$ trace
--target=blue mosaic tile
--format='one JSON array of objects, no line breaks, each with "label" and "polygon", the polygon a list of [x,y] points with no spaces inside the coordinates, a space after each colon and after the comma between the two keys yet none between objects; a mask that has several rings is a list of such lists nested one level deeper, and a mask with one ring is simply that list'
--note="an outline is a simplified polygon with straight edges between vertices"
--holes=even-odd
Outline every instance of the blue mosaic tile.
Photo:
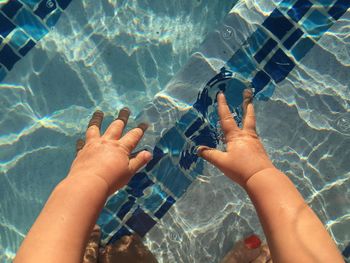
[{"label": "blue mosaic tile", "polygon": [[192,135],[204,124],[204,120],[202,118],[198,117],[195,122],[191,125],[189,127],[186,131],[185,134],[186,137],[190,137]]},{"label": "blue mosaic tile", "polygon": [[293,25],[278,9],[275,9],[267,19],[263,22],[263,26],[273,33],[277,38],[281,39],[285,36],[288,31],[292,29]]},{"label": "blue mosaic tile", "polygon": [[59,6],[63,9],[66,9],[72,0],[55,0],[57,1]]},{"label": "blue mosaic tile", "polygon": [[315,42],[309,38],[302,38],[298,43],[292,50],[292,53],[296,60],[299,61],[304,57],[315,44]]},{"label": "blue mosaic tile", "polygon": [[158,168],[153,170],[151,174],[157,181],[161,183],[169,190],[173,193],[175,197],[181,197],[182,195],[187,189],[191,182],[183,173],[181,170],[180,170],[174,165],[169,157],[165,157],[161,162]]},{"label": "blue mosaic tile", "polygon": [[187,149],[182,151],[179,162],[180,167],[184,169],[185,170],[189,170],[192,165],[192,164],[196,163],[199,157],[198,156],[195,151],[195,147],[191,147],[191,149]]},{"label": "blue mosaic tile", "polygon": [[346,13],[347,9],[350,8],[350,1],[348,0],[338,0],[334,5],[328,12],[335,20],[337,20]]},{"label": "blue mosaic tile", "polygon": [[10,45],[16,49],[17,50],[21,48],[29,39],[29,38],[22,30],[18,29],[17,29],[11,38],[10,43]]},{"label": "blue mosaic tile", "polygon": [[205,163],[203,159],[201,158],[199,158],[197,162],[196,162],[194,167],[190,173],[191,174],[189,174],[191,178],[195,179],[199,176],[203,174],[204,168],[204,163]]},{"label": "blue mosaic tile", "polygon": [[0,13],[0,35],[4,38],[6,38],[10,33],[11,32],[15,29],[15,26],[10,20]]},{"label": "blue mosaic tile", "polygon": [[120,226],[120,221],[118,219],[114,218],[113,219],[109,221],[110,222],[104,224],[103,231],[106,233],[110,233],[114,231]]},{"label": "blue mosaic tile", "polygon": [[195,136],[191,137],[191,139],[196,145],[200,145],[207,146],[212,148],[216,148],[217,144],[217,139],[215,131],[214,131],[208,126],[202,128]]},{"label": "blue mosaic tile", "polygon": [[320,37],[331,27],[333,23],[332,22],[329,18],[319,11],[318,10],[314,10],[303,23],[303,26],[308,33],[310,35],[315,38],[319,38]]},{"label": "blue mosaic tile", "polygon": [[47,18],[46,25],[51,28],[55,26],[59,19],[62,13],[61,12],[59,9],[55,9],[57,10],[53,13]]},{"label": "blue mosaic tile", "polygon": [[124,236],[129,236],[133,234],[124,226],[122,226],[113,236],[108,242],[107,245],[115,243],[117,241]]},{"label": "blue mosaic tile", "polygon": [[21,58],[17,55],[15,53],[11,48],[9,45],[5,44],[0,51],[0,63],[5,66],[8,70],[11,70],[16,62]]},{"label": "blue mosaic tile", "polygon": [[302,30],[298,29],[297,28],[283,44],[287,49],[291,49],[292,46],[303,36],[304,32]]},{"label": "blue mosaic tile", "polygon": [[332,6],[333,6],[333,5],[336,0],[317,0],[317,2],[321,4],[323,7],[328,8]]},{"label": "blue mosaic tile", "polygon": [[31,13],[25,9],[21,9],[21,10],[17,15],[15,19],[15,21],[19,27],[20,27],[28,34],[34,39],[37,41],[44,37],[48,32],[47,28]]},{"label": "blue mosaic tile", "polygon": [[112,198],[109,200],[108,201],[105,207],[106,207],[111,211],[115,211],[119,208],[125,203],[128,202],[128,193],[124,190],[120,190],[116,196],[115,198]]},{"label": "blue mosaic tile", "polygon": [[183,146],[185,142],[185,140],[175,127],[173,127],[165,133],[161,139],[159,141],[157,145],[164,153],[168,153],[172,156],[179,156]]},{"label": "blue mosaic tile", "polygon": [[147,189],[147,195],[143,196],[139,201],[138,203],[147,210],[153,213],[159,209],[159,208],[167,197],[168,195],[163,191],[159,185],[153,185]]},{"label": "blue mosaic tile", "polygon": [[271,98],[274,93],[276,87],[271,81],[266,87],[257,94],[256,93],[255,99],[259,101],[267,101]]},{"label": "blue mosaic tile", "polygon": [[137,208],[134,212],[132,216],[126,223],[126,225],[130,227],[133,230],[139,235],[142,237],[156,224],[156,221],[155,221],[147,214],[140,208]]},{"label": "blue mosaic tile", "polygon": [[157,146],[155,146],[153,150],[153,154],[152,155],[153,157],[151,161],[149,161],[145,168],[146,171],[148,171],[152,170],[155,165],[165,156],[165,154],[162,149],[161,149]]},{"label": "blue mosaic tile", "polygon": [[255,94],[259,92],[270,82],[271,78],[263,71],[259,71],[255,76],[252,81],[252,85],[255,90]]},{"label": "blue mosaic tile", "polygon": [[133,197],[129,196],[129,200],[121,206],[117,214],[118,217],[122,220],[125,216],[131,209],[135,203],[135,200],[137,200]]},{"label": "blue mosaic tile", "polygon": [[243,50],[238,50],[233,56],[227,63],[233,72],[238,73],[247,78],[256,69],[256,65],[253,60],[251,56],[250,56]]},{"label": "blue mosaic tile", "polygon": [[[205,88],[199,93],[196,101],[193,106],[193,110],[186,112],[175,126],[164,134],[154,149],[154,157],[145,169],[155,184],[148,186],[145,191],[130,192],[136,187],[144,188],[141,177],[140,184],[132,181],[126,189],[132,195],[140,196],[136,203],[127,200],[128,206],[124,203],[117,213],[133,210],[136,204],[141,206],[133,213],[132,220],[128,219],[127,226],[144,235],[156,222],[143,211],[151,212],[158,219],[162,218],[169,209],[175,202],[174,198],[178,198],[183,194],[194,179],[204,171],[204,161],[195,155],[195,145],[205,145],[215,148],[218,142],[218,135],[211,118],[217,114],[213,110],[216,94],[219,90],[223,90],[229,99],[230,106],[236,114],[235,119],[239,124],[242,120],[242,111],[241,106],[242,100],[241,92],[248,84],[233,77],[233,72],[224,68],[210,80]],[[286,17],[276,8],[262,25],[281,41],[291,30],[295,31],[283,42],[284,47],[290,50],[296,60],[300,60],[312,47],[314,43],[313,35],[309,38],[296,25],[287,19],[289,15],[298,21],[305,16],[310,8],[310,1],[284,0],[278,8],[285,13]],[[252,79],[252,85],[255,90],[256,100],[268,100],[272,95],[276,87],[275,83],[282,81],[288,75],[295,65],[292,59],[285,54],[282,50],[278,49],[269,61],[265,65],[264,70],[259,70]],[[264,62],[276,45],[271,41],[267,43],[269,38],[262,28],[258,28],[256,32],[245,42],[244,47],[231,58],[227,65],[237,73],[250,77],[260,68],[254,61],[253,66],[244,64],[247,68],[237,66],[237,61],[249,61],[255,56],[259,62]],[[315,30],[322,35],[328,28],[322,27],[332,20],[327,18],[315,25],[305,22],[311,30]],[[312,13],[305,20],[313,21],[319,14]],[[112,239],[114,241],[121,237],[121,234],[115,234]],[[331,0],[326,0],[319,2],[324,5],[329,4]],[[337,14],[331,7],[332,13]],[[183,133],[188,139],[183,138]],[[124,231],[129,233],[128,228]],[[143,221],[149,222],[146,225]]]},{"label": "blue mosaic tile", "polygon": [[55,1],[51,0],[42,0],[39,4],[34,12],[34,14],[35,14],[42,19],[43,19],[48,15],[51,13],[57,8],[56,3]]},{"label": "blue mosaic tile", "polygon": [[186,112],[180,119],[176,124],[176,128],[177,127],[179,131],[184,132],[185,132],[188,128],[193,122],[195,120],[198,118],[198,113],[192,108]]},{"label": "blue mosaic tile", "polygon": [[247,41],[249,52],[253,55],[260,49],[267,40],[269,38],[267,34],[260,28],[258,28],[248,39]]},{"label": "blue mosaic tile", "polygon": [[6,76],[6,71],[1,65],[0,68],[0,83]]},{"label": "blue mosaic tile", "polygon": [[22,56],[24,56],[35,46],[35,42],[33,40],[29,40],[27,44],[18,51]]},{"label": "blue mosaic tile", "polygon": [[34,8],[39,1],[40,0],[21,0],[21,2],[26,4],[26,5],[32,9],[34,9]]},{"label": "blue mosaic tile", "polygon": [[165,202],[154,215],[159,219],[161,219],[171,207],[175,202],[175,198],[174,200],[170,195],[166,200]]},{"label": "blue mosaic tile", "polygon": [[15,0],[10,0],[6,5],[1,8],[2,12],[4,12],[9,18],[13,18],[21,7],[23,6],[19,1]]},{"label": "blue mosaic tile", "polygon": [[280,10],[287,13],[292,6],[294,5],[297,0],[283,0],[279,5],[278,7],[279,9]]},{"label": "blue mosaic tile", "polygon": [[115,216],[105,209],[104,209],[100,216],[99,217],[97,221],[97,224],[100,225],[105,225],[109,223],[110,221],[114,220]]},{"label": "blue mosaic tile", "polygon": [[277,42],[270,38],[260,50],[256,54],[254,57],[258,63],[261,63],[270,53],[277,45]]},{"label": "blue mosaic tile", "polygon": [[298,0],[288,12],[288,15],[296,22],[298,22],[308,11],[312,6],[312,3],[307,0]]},{"label": "blue mosaic tile", "polygon": [[349,258],[350,256],[350,242],[342,252],[342,254],[345,258]]},{"label": "blue mosaic tile", "polygon": [[138,172],[133,176],[128,184],[128,187],[127,192],[135,197],[141,197],[143,194],[144,189],[155,183],[147,176],[147,174],[143,172]]},{"label": "blue mosaic tile", "polygon": [[265,72],[267,72],[272,78],[276,83],[278,83],[285,79],[286,77],[291,71],[295,66],[295,63],[280,49],[279,49],[264,67]]}]

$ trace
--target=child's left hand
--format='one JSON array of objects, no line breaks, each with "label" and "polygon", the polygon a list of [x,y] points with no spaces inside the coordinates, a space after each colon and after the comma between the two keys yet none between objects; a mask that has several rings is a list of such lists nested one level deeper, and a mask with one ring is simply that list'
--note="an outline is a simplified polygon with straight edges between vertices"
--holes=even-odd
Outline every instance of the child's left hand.
[{"label": "child's left hand", "polygon": [[81,177],[85,180],[94,180],[99,179],[105,181],[108,187],[108,193],[112,194],[118,189],[126,185],[133,175],[152,158],[151,154],[146,151],[139,152],[133,159],[129,157],[132,151],[138,144],[147,128],[147,124],[141,124],[136,128],[133,129],[123,136],[122,134],[127,122],[130,112],[128,108],[123,108],[120,112],[118,118],[112,122],[103,135],[100,134],[100,129],[103,118],[103,112],[97,110],[91,119],[86,132],[86,139],[85,146],[82,140],[78,141],[79,150],[69,172],[69,176]]}]

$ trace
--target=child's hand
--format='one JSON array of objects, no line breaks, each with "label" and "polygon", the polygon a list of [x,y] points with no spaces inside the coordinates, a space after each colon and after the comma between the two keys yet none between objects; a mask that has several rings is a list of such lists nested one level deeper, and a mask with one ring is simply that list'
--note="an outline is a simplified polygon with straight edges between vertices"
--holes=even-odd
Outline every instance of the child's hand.
[{"label": "child's hand", "polygon": [[103,113],[99,111],[95,112],[89,124],[86,134],[86,139],[85,146],[83,141],[79,141],[77,147],[79,150],[77,156],[72,165],[69,176],[81,177],[81,179],[86,180],[90,179],[94,180],[98,178],[105,181],[108,186],[109,194],[111,194],[128,183],[128,182],[135,173],[152,158],[151,154],[145,150],[139,153],[133,158],[129,157],[132,151],[138,144],[147,128],[147,124],[141,124],[136,128],[130,131],[122,137],[122,133],[130,114],[129,109],[125,108],[120,111],[118,118],[111,124],[103,135],[100,134],[100,129],[103,118]]},{"label": "child's hand", "polygon": [[222,128],[225,136],[226,144],[226,152],[224,152],[204,146],[199,147],[198,151],[198,155],[210,162],[218,168],[227,176],[239,184],[244,187],[249,178],[258,172],[268,168],[274,168],[274,167],[256,133],[256,122],[252,100],[252,92],[246,89],[243,93],[244,98],[243,105],[244,114],[243,119],[243,129],[240,129],[237,125],[232,116],[223,93],[220,93],[217,98],[218,102],[218,111]]}]

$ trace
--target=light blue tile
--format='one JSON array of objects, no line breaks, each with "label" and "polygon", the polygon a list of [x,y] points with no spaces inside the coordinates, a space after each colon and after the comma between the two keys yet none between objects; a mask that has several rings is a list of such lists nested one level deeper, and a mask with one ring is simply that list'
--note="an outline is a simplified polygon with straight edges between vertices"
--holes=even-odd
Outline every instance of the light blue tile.
[{"label": "light blue tile", "polygon": [[325,15],[319,11],[318,10],[314,10],[303,23],[303,26],[308,34],[314,38],[319,38],[332,26],[333,22]]},{"label": "light blue tile", "polygon": [[268,39],[269,38],[267,34],[260,28],[259,28],[248,38],[247,43],[247,48],[251,55],[252,56],[261,48]]},{"label": "light blue tile", "polygon": [[241,49],[234,54],[234,55],[227,63],[230,68],[233,72],[238,73],[244,77],[247,78],[251,75],[254,70],[256,69],[257,65],[252,57],[245,51]]},{"label": "light blue tile", "polygon": [[34,9],[34,7],[41,1],[37,0],[20,0],[21,2],[25,4],[32,9]]},{"label": "light blue tile", "polygon": [[186,112],[180,119],[176,124],[176,126],[180,131],[185,132],[190,126],[198,117],[198,112],[191,107],[191,109]]},{"label": "light blue tile", "polygon": [[183,173],[182,171],[175,166],[174,165],[169,157],[164,157],[161,161],[160,165],[152,171],[152,176],[153,176],[168,189],[174,194],[174,196],[178,198],[182,196],[182,195],[187,189],[191,182]]},{"label": "light blue tile", "polygon": [[181,134],[179,133],[175,127],[173,127],[165,133],[157,145],[164,153],[168,153],[172,156],[179,156],[185,142],[185,140]]},{"label": "light blue tile", "polygon": [[140,199],[138,203],[147,210],[153,213],[157,211],[161,206],[166,199],[168,195],[163,191],[162,190],[159,185],[153,185],[147,189],[148,194]]},{"label": "light blue tile", "polygon": [[47,26],[51,28],[55,26],[59,19],[62,13],[59,9],[56,9],[56,11],[48,17],[46,22]]},{"label": "light blue tile", "polygon": [[256,93],[255,99],[256,99],[260,101],[265,101],[269,100],[272,96],[275,90],[276,87],[271,81],[264,89],[257,94]]},{"label": "light blue tile", "polygon": [[31,13],[27,10],[23,8],[17,15],[15,19],[15,21],[19,27],[20,27],[28,34],[37,41],[38,41],[45,36],[48,32],[47,28],[43,25],[41,21],[38,19]]},{"label": "light blue tile", "polygon": [[124,203],[128,201],[128,195],[124,190],[120,190],[117,194],[111,197],[108,201],[105,207],[112,211],[116,211],[120,208],[121,208]]},{"label": "light blue tile", "polygon": [[21,29],[16,29],[16,30],[10,41],[10,45],[16,49],[17,50],[21,47],[29,40],[29,36],[24,33]]},{"label": "light blue tile", "polygon": [[315,42],[309,38],[302,38],[298,43],[292,50],[292,53],[296,60],[299,61],[304,57],[315,44]]}]

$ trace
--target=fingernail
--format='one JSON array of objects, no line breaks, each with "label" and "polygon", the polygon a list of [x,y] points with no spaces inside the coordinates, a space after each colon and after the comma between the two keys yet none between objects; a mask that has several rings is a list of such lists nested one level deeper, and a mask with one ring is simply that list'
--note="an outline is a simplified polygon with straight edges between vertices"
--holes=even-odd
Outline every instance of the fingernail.
[{"label": "fingernail", "polygon": [[261,242],[260,238],[256,235],[252,235],[248,237],[244,240],[245,246],[249,249],[254,249],[258,248],[261,244]]},{"label": "fingernail", "polygon": [[98,110],[94,112],[92,117],[89,122],[88,127],[88,128],[94,125],[96,125],[100,130],[102,122],[104,115],[104,113],[102,111]]},{"label": "fingernail", "polygon": [[195,150],[196,150],[196,154],[199,156],[201,156],[201,153],[205,150],[209,150],[210,148],[206,146],[197,146]]},{"label": "fingernail", "polygon": [[143,154],[146,161],[148,162],[153,158],[151,153],[147,151],[143,151]]},{"label": "fingernail", "polygon": [[148,129],[149,125],[146,123],[141,123],[136,127],[139,128],[144,132]]},{"label": "fingernail", "polygon": [[126,107],[122,108],[119,112],[118,117],[115,119],[122,120],[126,126],[127,123],[129,118],[129,117],[131,113],[130,109]]}]

